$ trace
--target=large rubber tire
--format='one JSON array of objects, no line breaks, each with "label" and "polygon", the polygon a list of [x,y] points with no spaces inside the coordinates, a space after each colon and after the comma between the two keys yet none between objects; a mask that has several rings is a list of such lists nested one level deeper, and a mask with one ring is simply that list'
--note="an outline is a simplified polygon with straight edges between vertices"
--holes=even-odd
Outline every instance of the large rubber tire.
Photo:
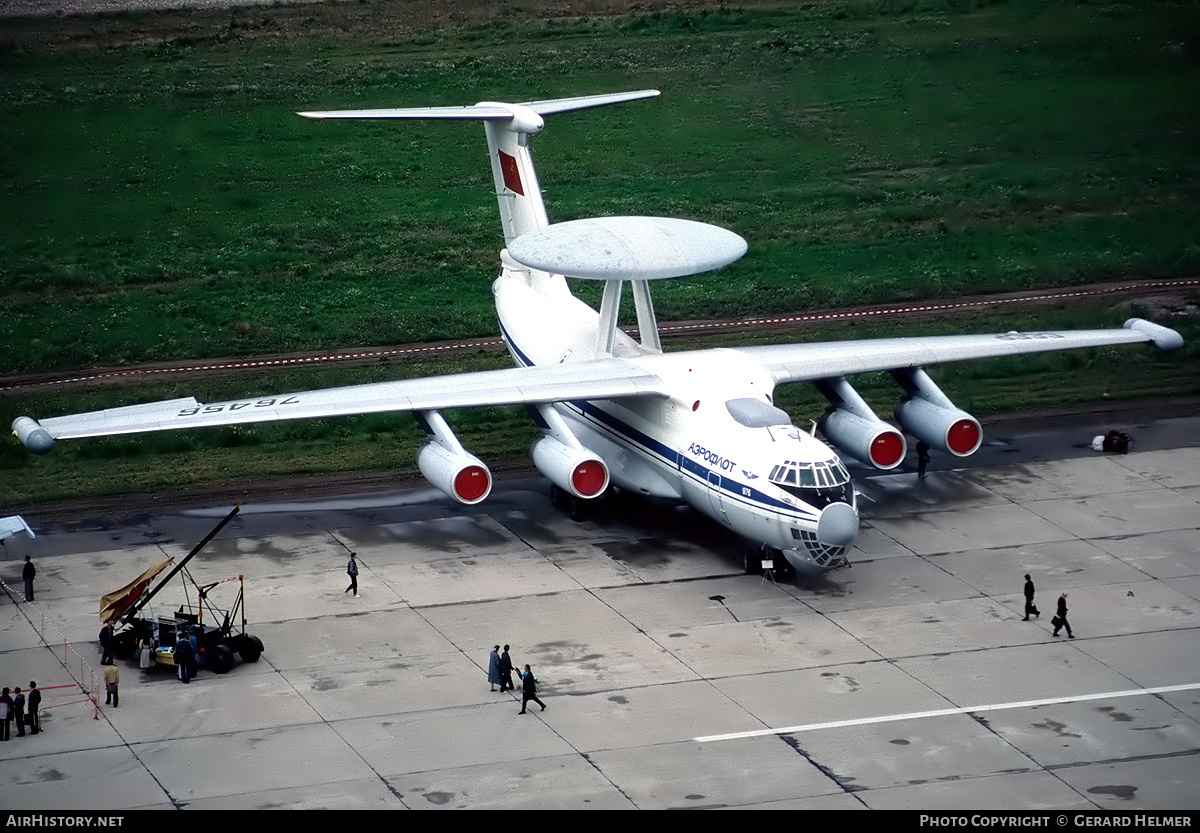
[{"label": "large rubber tire", "polygon": [[115,658],[122,660],[130,660],[137,652],[137,642],[135,633],[132,631],[126,631],[113,636],[114,642],[113,651]]},{"label": "large rubber tire", "polygon": [[568,495],[568,514],[571,519],[576,522],[580,522],[592,519],[592,501],[578,498],[572,495]]},{"label": "large rubber tire", "polygon": [[252,663],[257,662],[264,650],[263,642],[253,635],[245,634],[242,640],[239,654],[244,663]]},{"label": "large rubber tire", "polygon": [[746,575],[757,575],[761,574],[761,555],[759,547],[747,546],[743,550],[743,570]]},{"label": "large rubber tire", "polygon": [[234,655],[231,649],[225,645],[218,645],[210,652],[208,663],[210,670],[217,674],[225,674],[233,668],[234,662]]}]

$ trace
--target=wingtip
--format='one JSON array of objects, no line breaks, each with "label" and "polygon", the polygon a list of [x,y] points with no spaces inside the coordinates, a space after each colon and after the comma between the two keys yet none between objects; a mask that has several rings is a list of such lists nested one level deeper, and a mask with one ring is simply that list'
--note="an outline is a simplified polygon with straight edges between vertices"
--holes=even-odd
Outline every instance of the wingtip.
[{"label": "wingtip", "polygon": [[1181,334],[1170,328],[1139,318],[1130,318],[1124,324],[1124,329],[1132,330],[1144,335],[1159,349],[1165,352],[1172,352],[1180,349],[1185,345]]}]

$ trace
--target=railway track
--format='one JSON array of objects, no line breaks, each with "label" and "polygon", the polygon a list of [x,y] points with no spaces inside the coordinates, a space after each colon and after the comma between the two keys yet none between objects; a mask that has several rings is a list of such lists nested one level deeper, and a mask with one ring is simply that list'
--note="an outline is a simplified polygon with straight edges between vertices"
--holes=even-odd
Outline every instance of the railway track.
[{"label": "railway track", "polygon": [[[1137,280],[1094,284],[1077,287],[985,295],[893,305],[709,321],[667,322],[659,327],[665,343],[682,336],[694,341],[733,332],[795,332],[813,324],[855,320],[942,315],[1065,303],[1084,299],[1158,297],[1175,293],[1190,293],[1200,288],[1200,278]],[[198,374],[233,373],[283,367],[369,364],[384,360],[417,358],[437,354],[479,350],[502,352],[505,346],[500,338],[479,338],[460,341],[293,353],[251,357],[141,364],[125,367],[15,375],[0,378],[0,394],[31,392],[41,389],[104,384],[131,384]],[[636,327],[625,331],[636,337]]]}]

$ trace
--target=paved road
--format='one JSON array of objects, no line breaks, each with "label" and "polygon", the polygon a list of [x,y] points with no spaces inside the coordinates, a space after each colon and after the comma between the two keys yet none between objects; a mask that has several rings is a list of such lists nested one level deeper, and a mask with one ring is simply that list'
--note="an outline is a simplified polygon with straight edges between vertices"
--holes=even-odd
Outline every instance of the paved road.
[{"label": "paved road", "polygon": [[[224,504],[114,521],[99,517],[61,524],[30,518],[43,534],[35,541],[13,540],[0,577],[19,588],[19,558],[31,550],[40,567],[37,602],[19,607],[0,595],[0,672],[6,685],[35,678],[47,690],[46,733],[6,744],[0,759],[0,807],[33,809],[226,808],[626,808],[709,807],[1025,809],[1198,809],[1200,776],[1200,447],[1195,416],[1152,420],[1135,427],[1136,453],[1105,456],[1076,448],[1094,427],[998,433],[974,469],[935,469],[923,483],[907,472],[862,479],[865,527],[854,566],[819,581],[777,584],[739,574],[733,542],[688,511],[625,507],[589,523],[575,524],[551,510],[541,480],[507,480],[481,510],[451,509],[427,489],[270,505],[252,502],[191,566],[202,581],[245,574],[251,629],[268,646],[262,659],[219,678],[205,671],[189,685],[122,666],[122,707],[94,714],[71,680],[91,681],[97,599],[164,553],[179,556],[228,510]],[[548,710],[518,716],[519,700],[488,690],[484,672],[491,645],[507,642],[541,679]],[[1053,638],[1046,620],[1056,594],[1069,590],[1074,639]],[[1041,619],[1022,622],[1021,576],[1029,571],[1038,585]],[[345,595],[344,560],[353,549],[363,564],[358,598]],[[186,600],[174,585],[160,598],[160,613]]]}]

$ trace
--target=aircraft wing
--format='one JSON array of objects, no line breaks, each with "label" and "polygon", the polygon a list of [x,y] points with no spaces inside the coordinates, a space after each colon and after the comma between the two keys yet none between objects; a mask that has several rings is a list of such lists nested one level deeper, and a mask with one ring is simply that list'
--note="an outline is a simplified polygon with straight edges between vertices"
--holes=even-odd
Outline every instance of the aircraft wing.
[{"label": "aircraft wing", "polygon": [[[623,360],[609,358],[577,363],[504,369],[360,385],[215,403],[202,403],[191,397],[34,421],[22,416],[13,422],[13,431],[30,449],[44,454],[53,439],[90,437],[176,429],[245,424],[283,420],[514,404],[532,404],[585,399],[603,399],[667,395],[662,379]],[[39,436],[37,429],[43,429],[50,437]]]},{"label": "aircraft wing", "polygon": [[870,372],[901,369],[939,363],[1081,348],[1149,342],[1165,350],[1179,349],[1183,343],[1181,336],[1173,330],[1135,317],[1127,321],[1122,329],[1035,332],[896,338],[732,348],[755,359],[771,372],[776,384],[811,381]]},{"label": "aircraft wing", "polygon": [[0,541],[24,531],[31,539],[36,536],[21,516],[13,516],[5,518],[0,518]]}]

